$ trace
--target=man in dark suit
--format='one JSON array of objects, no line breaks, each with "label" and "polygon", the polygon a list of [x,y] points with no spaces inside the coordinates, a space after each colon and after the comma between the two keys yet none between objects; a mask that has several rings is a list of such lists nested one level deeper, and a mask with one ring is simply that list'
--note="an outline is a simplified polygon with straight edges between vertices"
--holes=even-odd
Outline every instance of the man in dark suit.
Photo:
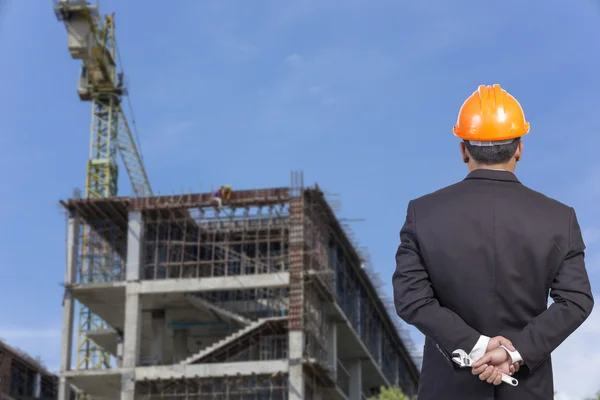
[{"label": "man in dark suit", "polygon": [[[454,133],[463,140],[460,144],[461,155],[470,172],[463,181],[409,202],[406,220],[400,234],[401,242],[396,255],[396,268],[393,278],[394,296],[397,313],[404,321],[417,327],[426,337],[418,396],[418,400],[508,399],[513,400],[553,399],[551,352],[584,322],[593,309],[593,299],[584,261],[584,243],[574,210],[523,185],[514,174],[516,163],[522,158],[523,146],[521,139],[530,129],[519,103],[498,85],[480,87],[462,106]],[[451,361],[452,353],[461,348],[476,362],[473,368],[461,368]],[[515,387],[501,382],[501,372],[511,373],[511,366],[520,367],[514,375],[520,383]],[[547,308],[549,294],[555,302]]]}]

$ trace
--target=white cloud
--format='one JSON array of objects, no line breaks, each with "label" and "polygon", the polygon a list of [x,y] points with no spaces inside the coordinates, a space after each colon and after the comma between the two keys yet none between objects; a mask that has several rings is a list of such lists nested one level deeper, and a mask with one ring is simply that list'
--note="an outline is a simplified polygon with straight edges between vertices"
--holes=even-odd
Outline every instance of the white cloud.
[{"label": "white cloud", "polygon": [[[590,206],[595,207],[600,197],[600,165],[595,163],[580,169],[587,169],[588,170],[583,172],[581,178],[576,180],[565,190],[573,194],[579,206]],[[586,121],[590,120],[584,119]]]},{"label": "white cloud", "polygon": [[61,330],[56,328],[39,328],[41,329],[18,327],[0,327],[0,340],[2,340],[15,349],[24,353],[33,359],[38,359],[50,371],[58,371],[57,365],[60,363]]},{"label": "white cloud", "polygon": [[[578,330],[574,333],[553,353],[552,357],[554,374],[555,390],[560,393],[562,397],[555,397],[561,400],[579,400],[594,394],[600,389],[600,379],[598,379],[598,371],[600,371],[600,348],[595,345],[600,335],[600,308],[596,306],[591,315]],[[596,294],[595,299],[600,298],[600,294]]]},{"label": "white cloud", "polygon": [[181,147],[187,142],[189,143],[193,137],[197,125],[194,121],[186,120],[181,121],[171,121],[166,123],[154,133],[146,136],[142,148],[144,158],[145,157],[158,157],[163,158],[166,151],[171,151]]},{"label": "white cloud", "polygon": [[323,90],[322,87],[318,86],[313,86],[309,89],[309,93],[316,96],[317,95],[321,94]]},{"label": "white cloud", "polygon": [[325,105],[331,105],[337,103],[339,100],[339,98],[328,94],[324,89],[323,87],[319,86],[313,86],[309,88],[309,93],[313,96],[320,99],[322,104]]},{"label": "white cloud", "polygon": [[574,397],[564,393],[559,393],[557,392],[554,397],[554,400],[580,400],[582,399],[578,397]]},{"label": "white cloud", "polygon": [[323,104],[327,105],[331,105],[337,103],[338,99],[339,98],[333,97],[328,97],[323,100]]},{"label": "white cloud", "polygon": [[285,58],[285,62],[295,67],[297,67],[301,65],[303,59],[301,58],[303,57],[296,53],[294,53],[289,55]]},{"label": "white cloud", "polygon": [[587,229],[583,229],[582,233],[585,244],[588,246],[600,240],[600,229],[594,228],[585,228]]},{"label": "white cloud", "polygon": [[258,49],[254,46],[248,45],[241,45],[238,47],[241,52],[247,54],[252,54],[256,52],[257,50]]},{"label": "white cloud", "polygon": [[19,341],[25,339],[53,339],[61,336],[61,331],[58,329],[38,329],[16,328],[0,328],[0,339],[4,339],[8,342],[13,341]]},{"label": "white cloud", "polygon": [[[600,253],[596,252],[597,253],[592,253],[588,252],[586,255],[586,268],[591,277],[593,273],[600,271]],[[592,277],[590,278],[593,290],[595,290],[596,285],[600,283],[600,282],[595,282]]]}]

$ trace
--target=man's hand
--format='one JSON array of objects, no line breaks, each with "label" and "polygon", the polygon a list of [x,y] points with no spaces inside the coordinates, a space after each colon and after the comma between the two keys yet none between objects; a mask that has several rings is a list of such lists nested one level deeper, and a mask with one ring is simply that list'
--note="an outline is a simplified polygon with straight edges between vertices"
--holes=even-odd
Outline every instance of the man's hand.
[{"label": "man's hand", "polygon": [[512,351],[516,351],[511,341],[502,336],[497,336],[490,339],[487,346],[486,353],[492,350],[494,350],[498,348],[502,345],[506,346],[508,348]]},{"label": "man's hand", "polygon": [[[502,336],[497,336],[489,339],[488,345],[486,349],[486,353],[487,353],[498,348],[502,345],[506,346],[510,351],[515,351],[515,348],[510,340]],[[515,363],[512,365],[510,365],[508,374],[511,375],[519,371],[520,365],[519,363]],[[479,368],[478,368],[476,372],[475,368],[471,368],[474,375],[480,375],[487,368],[487,364]]]},{"label": "man's hand", "polygon": [[502,348],[498,348],[487,353],[473,364],[471,371],[474,375],[479,375],[479,379],[486,380],[490,383],[494,381],[493,379],[489,380],[488,379],[496,370],[507,375],[512,375],[515,367],[512,365],[512,361],[508,353]]},{"label": "man's hand", "polygon": [[511,370],[511,359],[508,353],[502,348],[497,348],[488,352],[479,360],[473,364],[472,371],[473,375],[479,375],[479,379],[491,384],[498,385],[502,382],[502,378],[501,373],[512,375]]}]

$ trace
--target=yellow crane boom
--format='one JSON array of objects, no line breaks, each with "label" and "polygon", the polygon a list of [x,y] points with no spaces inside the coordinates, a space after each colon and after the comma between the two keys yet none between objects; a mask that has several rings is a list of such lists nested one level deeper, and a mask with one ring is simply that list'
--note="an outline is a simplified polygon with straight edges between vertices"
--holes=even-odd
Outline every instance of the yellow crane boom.
[{"label": "yellow crane boom", "polygon": [[80,0],[61,0],[55,3],[55,12],[59,20],[64,22],[68,35],[68,47],[72,58],[81,60],[82,64],[78,90],[81,101],[91,101],[93,105],[93,119],[91,137],[90,162],[88,166],[87,186],[91,189],[90,197],[104,197],[117,195],[116,150],[119,151],[130,180],[134,195],[144,197],[152,195],[151,187],[134,139],[121,106],[121,98],[128,94],[123,85],[123,73],[117,74],[114,15],[105,15],[102,19],[97,6]]},{"label": "yellow crane boom", "polygon": [[[121,105],[123,96],[127,96],[127,91],[123,84],[123,72],[117,73],[117,60],[118,56],[115,39],[114,15],[100,15],[98,4],[93,5],[83,0],[54,0],[54,10],[57,18],[64,23],[68,34],[68,47],[72,58],[82,62],[78,88],[80,100],[92,102],[92,119],[90,139],[90,151],[86,174],[85,196],[91,198],[113,197],[117,195],[118,187],[118,173],[117,154],[119,152],[132,185],[132,195],[144,197],[153,195],[142,160]],[[101,249],[110,245],[103,242],[96,232],[98,228],[86,224],[83,228],[81,259],[78,279],[82,282],[93,282],[112,281],[122,279],[123,269]],[[76,369],[110,368],[110,357],[106,352],[87,337],[87,332],[103,328],[106,324],[86,308],[80,305]]]}]

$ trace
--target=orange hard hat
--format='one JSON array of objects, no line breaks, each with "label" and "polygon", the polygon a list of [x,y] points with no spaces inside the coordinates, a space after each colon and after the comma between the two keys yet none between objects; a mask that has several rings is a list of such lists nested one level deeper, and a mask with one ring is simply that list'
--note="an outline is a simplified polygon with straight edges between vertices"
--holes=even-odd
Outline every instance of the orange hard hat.
[{"label": "orange hard hat", "polygon": [[454,134],[461,139],[478,142],[490,142],[511,140],[525,135],[529,132],[530,124],[526,122],[523,110],[519,102],[498,84],[491,86],[479,86],[477,91],[472,94],[463,104],[459,112],[456,125],[453,130]]}]

